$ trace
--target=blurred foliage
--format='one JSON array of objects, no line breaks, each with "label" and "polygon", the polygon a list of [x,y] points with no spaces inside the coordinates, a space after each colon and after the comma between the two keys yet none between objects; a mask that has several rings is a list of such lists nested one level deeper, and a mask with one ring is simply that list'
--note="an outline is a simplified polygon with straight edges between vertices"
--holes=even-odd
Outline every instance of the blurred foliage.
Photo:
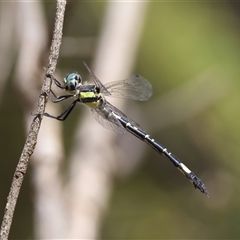
[{"label": "blurred foliage", "polygon": [[[234,87],[225,97],[183,123],[154,134],[154,137],[164,144],[197,173],[202,172],[201,178],[206,183],[211,195],[210,200],[191,190],[191,186],[187,186],[185,180],[166,164],[158,161],[158,156],[150,149],[147,154],[147,159],[137,173],[129,179],[118,183],[103,228],[102,238],[112,239],[116,237],[124,239],[174,239],[239,238],[240,234],[237,222],[239,221],[239,177],[240,169],[239,158],[240,134],[239,121],[240,115],[238,110],[239,100],[239,43],[240,31],[239,18],[232,6],[225,3],[191,3],[187,2],[175,3],[160,3],[150,2],[149,7],[137,60],[136,70],[152,82],[154,89],[153,98],[180,86],[205,70],[215,66],[219,67],[226,76],[225,81],[233,82]],[[156,117],[164,117],[156,108]],[[176,106],[180,103],[176,102]]]},{"label": "blurred foliage", "polygon": [[[239,111],[240,93],[239,43],[240,35],[240,5],[226,2],[149,2],[149,6],[136,62],[135,72],[139,73],[144,76],[152,83],[154,90],[153,100],[162,95],[186,83],[209,68],[216,67],[220,68],[226,80],[233,84],[232,89],[222,98],[196,115],[177,125],[150,133],[172,151],[203,180],[206,184],[211,195],[209,199],[194,190],[184,177],[149,147],[145,154],[145,160],[134,174],[116,182],[113,194],[102,225],[101,234],[101,239],[114,239],[118,238],[127,239],[201,239],[209,238],[222,239],[239,238],[240,202],[239,186],[240,166],[239,160],[240,152],[240,115]],[[1,153],[0,170],[0,209],[4,209],[7,194],[15,167],[24,142],[24,128],[22,122],[21,107],[18,100],[18,95],[10,84],[11,80],[5,89],[0,108],[1,115],[0,122],[1,143],[0,148]],[[105,12],[106,2],[92,2],[73,2],[68,4],[68,10],[65,21],[64,37],[91,37],[96,38],[96,43],[101,30],[101,23]],[[23,189],[21,193],[13,223],[11,238],[29,238],[33,235],[31,206],[32,194],[29,181],[24,181]],[[60,57],[58,68],[64,73],[74,70],[83,71],[82,61],[91,62],[92,55],[84,56]],[[53,3],[44,2],[50,33],[52,28],[54,7]],[[68,147],[74,131],[72,124],[65,124]],[[155,108],[156,119],[165,117]],[[151,126],[150,119],[146,119],[147,125]],[[145,104],[141,104],[143,111]],[[132,138],[133,142],[138,140]]]}]

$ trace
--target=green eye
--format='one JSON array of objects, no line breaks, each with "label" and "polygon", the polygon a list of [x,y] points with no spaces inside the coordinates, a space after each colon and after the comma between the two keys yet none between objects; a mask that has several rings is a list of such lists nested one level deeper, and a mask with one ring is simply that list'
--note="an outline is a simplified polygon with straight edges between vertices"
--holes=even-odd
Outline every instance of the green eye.
[{"label": "green eye", "polygon": [[66,84],[66,89],[71,91],[75,90],[78,85],[82,83],[82,79],[80,75],[76,73],[70,73],[72,74],[68,74],[64,79],[64,83]]}]

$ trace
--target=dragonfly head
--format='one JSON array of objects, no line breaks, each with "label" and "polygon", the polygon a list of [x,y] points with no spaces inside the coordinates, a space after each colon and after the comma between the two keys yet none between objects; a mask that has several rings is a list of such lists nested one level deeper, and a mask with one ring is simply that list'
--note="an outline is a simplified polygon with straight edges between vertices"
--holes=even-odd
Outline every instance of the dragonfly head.
[{"label": "dragonfly head", "polygon": [[82,81],[82,79],[80,75],[76,73],[71,73],[67,75],[66,76],[64,79],[65,86],[67,91],[75,91],[77,87],[77,86],[81,85]]}]

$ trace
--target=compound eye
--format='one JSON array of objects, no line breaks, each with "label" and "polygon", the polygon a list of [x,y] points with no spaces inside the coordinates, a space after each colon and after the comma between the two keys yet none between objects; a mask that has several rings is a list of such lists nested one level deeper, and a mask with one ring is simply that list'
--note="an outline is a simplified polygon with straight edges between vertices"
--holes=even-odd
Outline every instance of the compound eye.
[{"label": "compound eye", "polygon": [[80,83],[81,85],[82,80],[81,76],[79,74],[75,73],[70,73],[72,74],[69,74],[65,77],[64,82],[66,86],[66,90],[72,91],[76,90],[76,88]]},{"label": "compound eye", "polygon": [[78,74],[75,75],[75,80],[80,84],[82,81],[82,79],[80,75]]}]

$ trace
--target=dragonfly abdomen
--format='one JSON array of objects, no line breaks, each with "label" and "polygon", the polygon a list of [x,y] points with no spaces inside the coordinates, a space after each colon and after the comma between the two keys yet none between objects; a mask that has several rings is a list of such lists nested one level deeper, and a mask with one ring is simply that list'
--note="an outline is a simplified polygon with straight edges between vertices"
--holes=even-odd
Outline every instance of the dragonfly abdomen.
[{"label": "dragonfly abdomen", "polygon": [[118,115],[118,120],[126,130],[141,140],[145,142],[161,155],[162,155],[172,162],[178,169],[178,170],[186,176],[194,186],[194,187],[199,189],[202,192],[209,196],[209,195],[204,185],[201,180],[176,157],[163,146],[152,138],[152,137],[142,130],[134,125],[130,122],[123,118],[119,116]]}]

